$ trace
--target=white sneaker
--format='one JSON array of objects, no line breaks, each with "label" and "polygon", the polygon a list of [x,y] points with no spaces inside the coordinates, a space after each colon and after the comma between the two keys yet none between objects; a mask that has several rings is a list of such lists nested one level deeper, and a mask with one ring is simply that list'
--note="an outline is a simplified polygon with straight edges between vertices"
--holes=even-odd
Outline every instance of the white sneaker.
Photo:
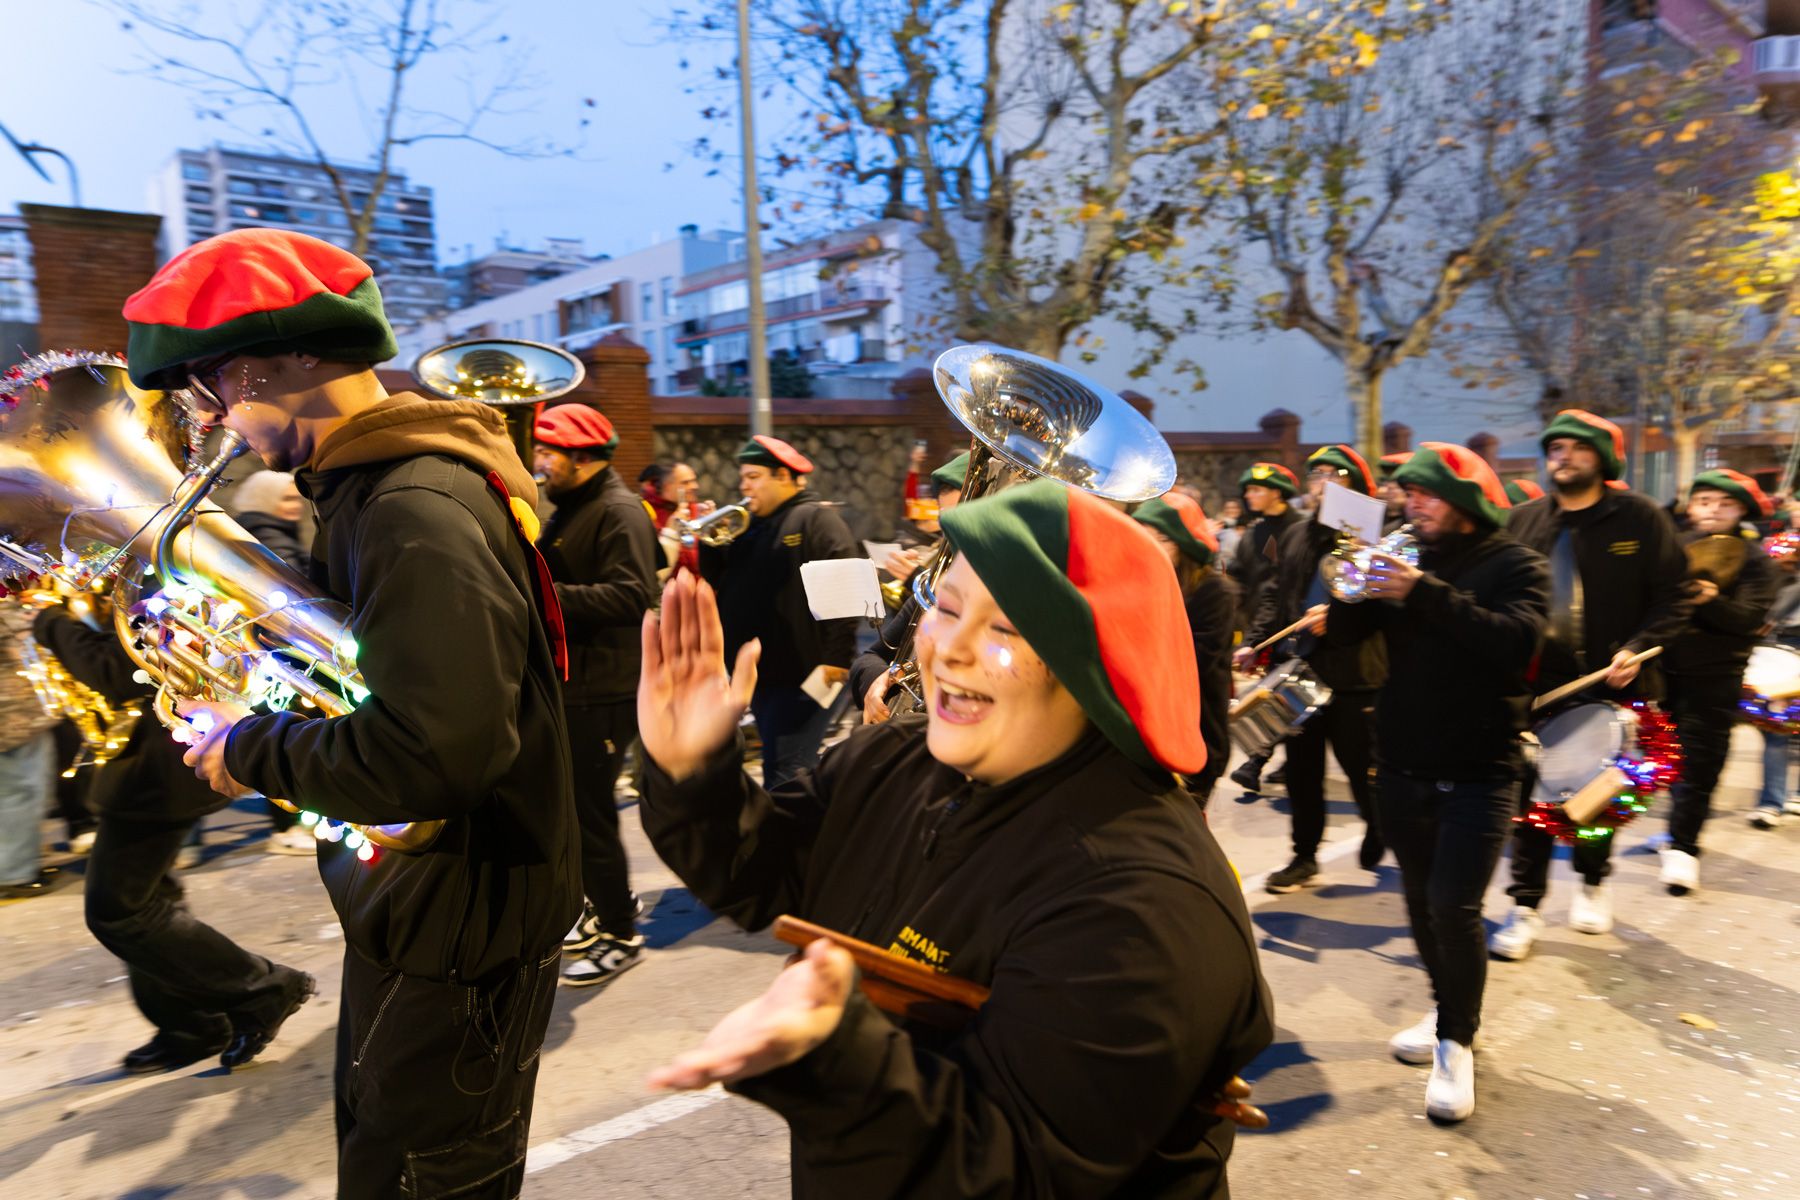
[{"label": "white sneaker", "polygon": [[601,930],[599,920],[593,907],[585,902],[581,913],[563,940],[562,946],[565,953],[576,954],[585,951],[601,938]]},{"label": "white sneaker", "polygon": [[1434,1009],[1417,1023],[1394,1034],[1390,1039],[1388,1045],[1395,1058],[1404,1063],[1415,1065],[1431,1064],[1438,1039],[1436,1035],[1436,1010]]},{"label": "white sneaker", "polygon": [[1761,829],[1773,829],[1779,827],[1785,815],[1784,810],[1780,808],[1768,807],[1759,805],[1752,812],[1749,818],[1750,823],[1754,826]]},{"label": "white sneaker", "polygon": [[85,855],[90,853],[97,836],[97,831],[91,829],[72,835],[69,839],[69,847],[70,853],[78,855]]},{"label": "white sneaker", "polygon": [[312,830],[297,824],[286,829],[272,833],[265,846],[267,853],[296,856],[316,856],[318,841]]},{"label": "white sneaker", "polygon": [[1788,815],[1800,815],[1800,796],[1793,796],[1786,801],[1784,807],[1784,812]]},{"label": "white sneaker", "polygon": [[1474,1071],[1473,1053],[1469,1047],[1448,1039],[1436,1042],[1433,1060],[1433,1068],[1426,1091],[1427,1114],[1435,1120],[1445,1122],[1461,1122],[1473,1113],[1475,1106]]},{"label": "white sneaker", "polygon": [[1611,930],[1614,923],[1612,898],[1608,884],[1604,881],[1598,884],[1589,884],[1584,881],[1580,885],[1578,891],[1571,904],[1570,925],[1576,931],[1589,934],[1603,934]]},{"label": "white sneaker", "polygon": [[1513,961],[1522,960],[1530,954],[1533,945],[1543,927],[1542,917],[1535,909],[1522,905],[1514,905],[1502,926],[1490,936],[1488,948],[1492,954],[1502,959]]},{"label": "white sneaker", "polygon": [[1659,881],[1666,886],[1671,894],[1679,896],[1699,888],[1699,867],[1697,856],[1672,848],[1662,850]]}]

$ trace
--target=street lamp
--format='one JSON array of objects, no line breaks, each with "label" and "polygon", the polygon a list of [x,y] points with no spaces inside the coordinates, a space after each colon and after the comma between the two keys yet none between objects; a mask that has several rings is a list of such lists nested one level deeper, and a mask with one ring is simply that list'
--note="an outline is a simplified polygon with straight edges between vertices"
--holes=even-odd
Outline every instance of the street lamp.
[{"label": "street lamp", "polygon": [[748,277],[748,324],[749,388],[751,400],[751,432],[756,435],[772,434],[772,416],[763,294],[763,267],[756,176],[750,46],[750,0],[737,0],[738,34],[738,71],[740,83],[740,116],[743,170],[743,214],[746,237],[746,265]]}]

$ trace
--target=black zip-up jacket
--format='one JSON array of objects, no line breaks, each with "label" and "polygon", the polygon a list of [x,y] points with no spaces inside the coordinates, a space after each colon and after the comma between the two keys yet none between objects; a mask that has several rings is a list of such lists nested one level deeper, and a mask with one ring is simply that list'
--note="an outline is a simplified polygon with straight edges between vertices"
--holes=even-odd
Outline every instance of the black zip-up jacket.
[{"label": "black zip-up jacket", "polygon": [[922,717],[864,727],[825,753],[818,768],[767,794],[726,754],[677,785],[650,763],[643,821],[657,851],[708,907],[753,930],[788,912],[993,989],[977,1019],[954,1035],[888,1019],[857,993],[831,1038],[799,1061],[733,1087],[785,1116],[791,1129],[793,1194],[802,1198],[1130,1197],[1134,1200],[1228,1196],[1225,1167],[1235,1128],[1209,1112],[1208,1097],[1271,1041],[1272,1011],[1240,889],[1195,804],[1170,776],[1150,777],[1093,732],[1062,758],[997,788],[977,784],[930,758]]},{"label": "black zip-up jacket", "polygon": [[1356,642],[1377,631],[1385,638],[1389,673],[1376,703],[1377,757],[1382,769],[1429,780],[1474,781],[1512,778],[1522,764],[1518,736],[1528,723],[1532,688],[1526,679],[1547,620],[1550,589],[1548,566],[1543,558],[1501,530],[1452,538],[1438,546],[1422,546],[1419,567],[1425,572],[1402,603],[1372,600],[1352,605],[1333,598],[1327,619],[1326,641]]},{"label": "black zip-up jacket", "polygon": [[[1758,538],[1745,538],[1745,561],[1736,578],[1709,603],[1693,605],[1689,627],[1673,640],[1664,656],[1668,673],[1696,677],[1741,677],[1753,647],[1759,642],[1780,582]],[[1706,536],[1692,532],[1682,535],[1683,547]]]},{"label": "black zip-up jacket", "polygon": [[799,571],[802,563],[815,560],[858,557],[857,546],[842,519],[804,488],[767,518],[754,518],[745,533],[724,547],[700,546],[700,574],[717,590],[727,661],[734,661],[738,647],[758,637],[763,644],[758,669],[759,686],[798,687],[819,664],[847,669],[853,660],[858,619],[851,618],[819,621],[812,617]]},{"label": "black zip-up jacket", "polygon": [[268,513],[253,511],[245,511],[236,514],[237,523],[285,563],[302,574],[311,575],[311,556],[300,545],[299,521],[283,519]]},{"label": "black zip-up jacket", "polygon": [[[1546,495],[1511,510],[1507,524],[1509,534],[1550,561],[1563,523],[1575,528],[1576,561],[1584,595],[1583,646],[1569,648],[1546,634],[1533,684],[1538,694],[1605,666],[1620,649],[1638,652],[1659,644],[1667,648],[1687,625],[1692,606],[1688,598],[1686,559],[1671,519],[1655,502],[1639,493],[1606,488],[1600,500],[1587,509],[1563,515],[1554,495]],[[1660,665],[1655,659],[1645,663],[1626,694],[1652,699],[1661,696]]]},{"label": "black zip-up jacket", "polygon": [[[1246,642],[1255,645],[1299,619],[1309,607],[1307,599],[1318,576],[1320,563],[1338,544],[1338,531],[1313,519],[1288,526],[1281,534],[1275,578],[1262,594]],[[1307,633],[1295,639],[1296,651],[1333,691],[1367,690],[1381,686],[1388,670],[1385,645],[1380,634],[1372,630],[1355,639],[1319,638]],[[1285,642],[1274,648],[1281,653]]]},{"label": "black zip-up jacket", "polygon": [[640,498],[607,466],[579,487],[551,497],[556,507],[537,543],[552,573],[565,624],[569,651],[569,676],[562,690],[567,704],[574,706],[616,703],[635,699],[641,659],[641,629],[644,613],[655,604],[658,593],[656,576],[659,554],[656,530]]},{"label": "black zip-up jacket", "polygon": [[1246,629],[1253,623],[1264,594],[1274,582],[1281,535],[1288,529],[1305,521],[1304,515],[1290,505],[1278,516],[1258,516],[1243,531],[1227,571],[1240,588],[1241,620]]},{"label": "black zip-up jacket", "polygon": [[46,609],[34,618],[33,637],[60,660],[68,673],[116,706],[135,704],[142,713],[124,747],[103,767],[83,769],[89,781],[83,800],[95,813],[138,820],[181,821],[196,819],[226,807],[229,801],[200,779],[182,760],[188,748],[176,742],[151,712],[151,691],[132,677],[137,668],[111,629],[97,630],[67,616],[64,608]]},{"label": "black zip-up jacket", "polygon": [[384,852],[373,862],[362,862],[341,844],[320,845],[319,869],[351,947],[379,967],[430,980],[479,985],[557,947],[581,906],[570,758],[557,666],[534,589],[534,563],[507,507],[484,478],[493,469],[526,500],[534,493],[496,412],[476,403],[400,396],[365,415],[321,446],[319,467],[298,473],[297,483],[316,505],[315,579],[329,595],[347,602],[368,698],[343,718],[307,718],[291,712],[246,717],[229,734],[225,766],[243,784],[334,818],[368,825],[446,819],[442,834],[422,853]]}]

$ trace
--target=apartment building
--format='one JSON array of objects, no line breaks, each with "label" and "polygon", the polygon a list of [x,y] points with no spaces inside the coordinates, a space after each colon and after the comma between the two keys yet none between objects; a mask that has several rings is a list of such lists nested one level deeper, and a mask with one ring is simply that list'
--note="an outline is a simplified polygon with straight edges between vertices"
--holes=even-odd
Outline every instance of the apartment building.
[{"label": "apartment building", "polygon": [[[325,171],[310,160],[215,144],[202,150],[178,150],[150,182],[149,207],[164,218],[160,250],[165,259],[191,244],[227,230],[257,226],[290,229],[350,247],[352,238],[349,220]],[[410,183],[404,174],[391,172],[382,191],[365,257],[374,269],[390,319],[396,325],[409,325],[446,308],[450,283],[438,273],[432,188]],[[374,185],[373,170],[339,164],[353,205],[362,206]]]},{"label": "apartment building", "polygon": [[576,271],[592,264],[596,259],[585,254],[581,238],[549,238],[540,250],[531,250],[505,246],[496,238],[496,249],[478,257],[468,254],[463,262],[445,266],[442,272],[449,285],[446,306],[451,311],[470,307]]}]

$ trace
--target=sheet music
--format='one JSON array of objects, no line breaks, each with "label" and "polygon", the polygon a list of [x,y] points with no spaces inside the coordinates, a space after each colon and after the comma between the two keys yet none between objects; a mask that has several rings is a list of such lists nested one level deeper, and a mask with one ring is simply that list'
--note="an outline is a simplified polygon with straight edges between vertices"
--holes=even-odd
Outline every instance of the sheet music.
[{"label": "sheet music", "polygon": [[805,562],[801,566],[802,580],[812,615],[819,620],[858,618],[880,619],[885,610],[874,563],[867,559],[830,559]]},{"label": "sheet music", "polygon": [[1355,492],[1336,483],[1326,483],[1319,513],[1320,523],[1371,544],[1380,542],[1387,506],[1382,500]]},{"label": "sheet music", "polygon": [[863,544],[868,558],[879,567],[888,561],[891,556],[899,552],[901,548],[900,543],[881,543],[864,540]]}]

